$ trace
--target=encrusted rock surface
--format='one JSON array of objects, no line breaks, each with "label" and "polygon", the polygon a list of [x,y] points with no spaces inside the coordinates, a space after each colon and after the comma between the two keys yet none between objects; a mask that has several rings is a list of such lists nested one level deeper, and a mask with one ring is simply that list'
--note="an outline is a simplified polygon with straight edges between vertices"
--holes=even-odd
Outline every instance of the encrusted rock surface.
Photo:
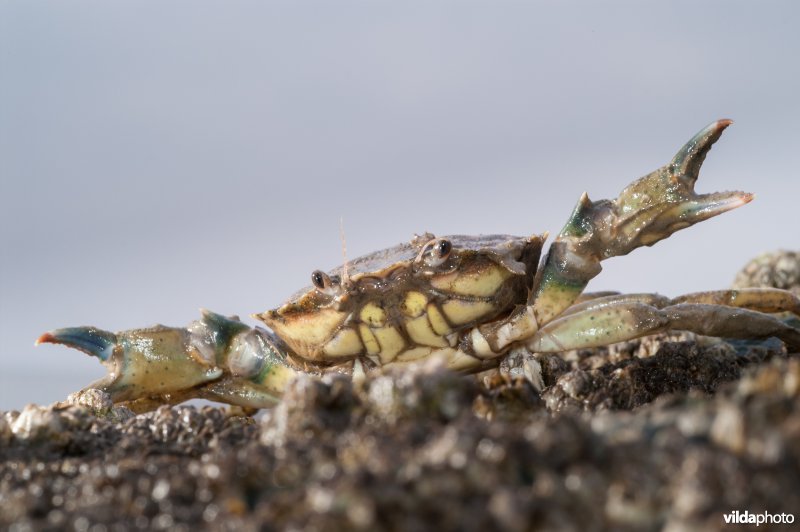
[{"label": "encrusted rock surface", "polygon": [[299,378],[278,406],[253,418],[230,415],[224,408],[179,406],[139,415],[115,406],[99,391],[71,395],[66,403],[0,414],[0,529],[18,530],[220,530],[672,530],[724,529],[723,515],[734,510],[800,514],[800,354],[786,352],[779,342],[729,344],[688,335],[671,335],[556,356],[516,354],[498,374],[463,377],[427,366],[383,374],[356,384],[342,377]]},{"label": "encrusted rock surface", "polygon": [[736,277],[733,284],[733,288],[756,287],[774,287],[792,291],[796,294],[800,294],[800,251],[782,251],[761,254],[746,265]]}]

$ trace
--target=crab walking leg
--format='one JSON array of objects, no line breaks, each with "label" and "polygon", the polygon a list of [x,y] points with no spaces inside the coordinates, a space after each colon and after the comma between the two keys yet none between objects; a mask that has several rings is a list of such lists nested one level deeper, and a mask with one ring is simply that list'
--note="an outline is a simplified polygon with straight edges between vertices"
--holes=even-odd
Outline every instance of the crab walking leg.
[{"label": "crab walking leg", "polygon": [[227,377],[209,384],[197,390],[197,396],[205,399],[251,408],[270,408],[279,402],[285,388],[285,384],[289,379],[284,379],[280,391],[276,393],[274,386],[266,387],[261,383],[248,380],[242,380],[231,377]]},{"label": "crab walking leg", "polygon": [[606,307],[610,305],[615,305],[623,303],[640,303],[658,308],[662,308],[671,304],[672,300],[665,296],[651,293],[638,293],[634,294],[615,294],[603,296],[580,302],[569,307],[559,315],[559,318],[578,313],[583,311]]},{"label": "crab walking leg", "polygon": [[671,328],[690,331],[701,335],[743,339],[775,337],[783,341],[790,352],[800,352],[800,328],[794,327],[772,315],[743,308],[731,307],[718,305],[683,303],[664,308],[663,312],[669,317]]},{"label": "crab walking leg", "polygon": [[773,313],[790,312],[800,317],[800,298],[792,293],[785,290],[773,288],[747,288],[735,290],[732,289],[700,292],[683,295],[672,299],[658,294],[645,293],[635,294],[614,294],[593,298],[571,306],[558,317],[562,317],[583,311],[618,304],[624,302],[641,302],[659,308],[685,303],[694,303],[718,305],[748,309],[764,313]]},{"label": "crab walking leg", "polygon": [[547,323],[567,309],[579,296],[589,281],[601,271],[600,262],[605,259],[626,254],[641,246],[650,246],[677,231],[752,201],[752,195],[744,192],[723,192],[699,195],[694,192],[694,186],[706,154],[732,121],[720,120],[711,124],[698,133],[678,151],[669,164],[630,184],[613,200],[590,201],[586,193],[581,197],[570,218],[552,245],[539,273],[528,301],[533,307],[536,320],[539,325]]},{"label": "crab walking leg", "polygon": [[684,330],[710,336],[741,338],[757,338],[776,337],[785,342],[790,350],[800,350],[800,329],[792,327],[771,315],[746,309],[712,304],[684,303],[660,308],[634,301],[621,301],[582,310],[557,319],[542,327],[526,344],[529,349],[539,352],[558,352],[571,349],[595,347],[632,339],[667,330]]},{"label": "crab walking leg", "polygon": [[[163,405],[176,405],[192,399],[198,398],[193,389],[186,391],[182,391],[159,395],[153,395],[132,400],[115,402],[115,404],[126,407],[136,414],[152,411]],[[102,389],[97,386],[90,385],[83,390],[92,389]]]},{"label": "crab walking leg", "polygon": [[[585,334],[592,335],[599,331],[604,335],[595,346],[616,342],[618,334],[625,340],[627,328],[648,330],[649,325],[653,320],[658,321],[658,313],[654,313],[648,309],[660,309],[683,303],[692,303],[741,308],[765,313],[792,312],[800,317],[800,298],[787,291],[773,288],[754,288],[750,289],[710,291],[690,294],[671,299],[665,296],[652,293],[597,295],[569,307],[561,313],[556,321],[575,315],[590,316],[591,323],[586,331],[575,330],[574,334],[579,335]],[[475,354],[482,359],[493,358],[502,354],[505,348],[513,342],[513,338],[528,339],[539,330],[530,307],[520,307],[506,320],[479,326],[463,339],[460,346],[462,351]],[[629,305],[633,316],[623,316],[625,305]],[[552,330],[547,323],[541,330]],[[597,330],[599,321],[605,323]],[[650,332],[657,332],[662,329],[655,328]],[[615,326],[619,330],[610,330]]]},{"label": "crab walking leg", "polygon": [[699,292],[677,297],[671,300],[671,304],[692,303],[722,305],[747,309],[767,313],[790,312],[800,317],[800,298],[789,291],[773,288],[746,288],[744,289],[735,289]]},{"label": "crab walking leg", "polygon": [[[557,320],[543,327],[541,333],[545,335],[565,325],[572,326],[589,322],[590,334],[601,333],[608,342],[611,338],[628,339],[626,331],[640,329],[644,331],[640,336],[651,333],[645,318],[658,321],[660,315],[647,308],[652,307],[657,309],[682,308],[684,304],[693,304],[691,308],[700,309],[716,309],[716,307],[731,307],[730,314],[737,308],[757,311],[747,316],[758,316],[759,321],[767,313],[791,312],[800,317],[800,298],[788,291],[772,288],[749,288],[747,289],[708,291],[689,294],[671,299],[661,295],[645,293],[637,294],[616,294],[594,298],[572,306],[563,312]],[[698,325],[694,327],[679,327],[672,321],[667,329],[684,329],[703,334]],[[707,316],[697,314],[693,316],[699,321],[712,320],[721,313],[716,311]],[[578,314],[589,319],[576,318],[573,322],[556,323]],[[632,312],[622,311],[628,304],[641,304],[645,306],[632,305]],[[708,333],[713,336],[723,336],[738,337],[734,334]],[[766,322],[774,325],[774,317],[766,316]],[[580,336],[584,332],[575,330],[574,334]],[[564,337],[564,332],[552,338]],[[714,326],[714,330],[719,331],[720,326]],[[663,330],[655,327],[652,332]],[[778,330],[783,330],[783,326],[776,326]]]},{"label": "crab walking leg", "polygon": [[238,321],[204,310],[202,317],[185,328],[159,326],[113,333],[90,327],[79,327],[60,329],[42,335],[36,343],[59,343],[78,349],[101,360],[109,369],[109,375],[87,387],[100,389],[110,394],[114,403],[129,402],[141,411],[166,403],[177,403],[196,397],[219,399],[243,406],[272,406],[296,372],[285,365],[284,351],[279,348],[280,342],[263,329],[253,329]]},{"label": "crab walking leg", "polygon": [[605,297],[621,295],[620,291],[600,291],[598,292],[582,292],[576,299],[574,303],[582,303],[587,301]]}]

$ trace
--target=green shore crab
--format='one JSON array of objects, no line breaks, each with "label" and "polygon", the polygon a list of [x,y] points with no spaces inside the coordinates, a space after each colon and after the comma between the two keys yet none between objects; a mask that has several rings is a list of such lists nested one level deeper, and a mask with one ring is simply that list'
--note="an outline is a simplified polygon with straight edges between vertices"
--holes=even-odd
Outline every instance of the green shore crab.
[{"label": "green shore crab", "polygon": [[539,260],[547,234],[519,237],[504,235],[435,237],[427,232],[406,243],[353,260],[330,272],[313,271],[311,284],[279,307],[254,316],[271,328],[250,327],[237,319],[206,311],[186,328],[156,327],[113,333],[90,327],[63,328],[44,334],[36,342],[62,343],[97,357],[110,369],[108,376],[88,386],[108,392],[113,400],[140,411],[193,398],[204,398],[249,408],[269,407],[277,401],[296,372],[348,371],[361,373],[381,366],[407,364],[434,357],[453,370],[468,373],[494,368],[510,350],[520,347],[533,352],[555,352],[610,344],[668,330],[686,330],[709,336],[748,338],[778,337],[792,350],[800,350],[800,331],[773,315],[786,312],[800,316],[800,298],[784,290],[765,288],[700,292],[671,299],[657,294],[582,294],[588,282],[600,272],[602,259],[626,254],[641,246],[650,246],[681,229],[750,202],[753,196],[742,191],[696,194],[693,189],[706,154],[731,121],[719,120],[706,127],[685,144],[668,164],[625,187],[615,200],[590,201],[585,192],[543,260]]}]

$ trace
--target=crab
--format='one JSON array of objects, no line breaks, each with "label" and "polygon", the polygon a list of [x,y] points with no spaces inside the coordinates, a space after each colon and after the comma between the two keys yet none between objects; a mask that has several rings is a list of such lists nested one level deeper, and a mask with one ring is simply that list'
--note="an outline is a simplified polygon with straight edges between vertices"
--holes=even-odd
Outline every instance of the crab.
[{"label": "crab", "polygon": [[496,367],[512,349],[523,348],[531,352],[548,353],[606,345],[668,330],[684,330],[710,336],[740,338],[779,337],[791,351],[800,351],[800,330],[781,318],[781,314],[800,316],[800,299],[787,291],[769,288],[707,291],[671,298],[655,294],[583,294],[588,282],[601,272],[601,260],[627,254],[639,246],[650,246],[679,230],[750,202],[753,194],[738,191],[700,194],[693,191],[705,155],[732,121],[719,120],[705,127],[685,144],[668,164],[626,186],[615,200],[591,201],[585,192],[540,264],[540,256],[548,234],[519,237],[505,235],[436,237],[426,232],[405,243],[352,260],[331,272],[313,271],[310,285],[276,309],[253,315],[270,328],[250,327],[238,319],[203,310],[201,318],[184,328],[160,326],[113,333],[92,327],[63,328],[43,334],[36,342],[64,344],[99,358],[110,370],[107,376],[87,387],[106,391],[115,403],[124,403],[138,412],[199,397],[251,409],[273,406],[297,373],[335,371],[363,374],[381,367],[411,364],[434,357],[451,370],[470,374]]}]

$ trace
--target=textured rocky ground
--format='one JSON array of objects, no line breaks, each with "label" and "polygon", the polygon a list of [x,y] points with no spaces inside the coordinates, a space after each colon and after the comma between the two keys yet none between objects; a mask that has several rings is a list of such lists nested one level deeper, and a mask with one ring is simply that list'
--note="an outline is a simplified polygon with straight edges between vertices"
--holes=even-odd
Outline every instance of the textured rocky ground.
[{"label": "textured rocky ground", "polygon": [[[71,406],[35,407],[0,415],[0,527],[18,530],[58,529],[95,530],[157,529],[404,530],[446,529],[559,530],[687,530],[724,528],[723,514],[733,510],[800,514],[800,354],[786,352],[779,342],[727,344],[688,336],[670,336],[557,355],[513,356],[500,375],[464,378],[427,366],[355,383],[343,378],[297,379],[279,406],[253,419],[228,415],[224,409],[180,406],[137,416],[115,407],[100,392],[73,396]],[[783,254],[751,265],[750,283],[800,285],[798,254]]]}]

